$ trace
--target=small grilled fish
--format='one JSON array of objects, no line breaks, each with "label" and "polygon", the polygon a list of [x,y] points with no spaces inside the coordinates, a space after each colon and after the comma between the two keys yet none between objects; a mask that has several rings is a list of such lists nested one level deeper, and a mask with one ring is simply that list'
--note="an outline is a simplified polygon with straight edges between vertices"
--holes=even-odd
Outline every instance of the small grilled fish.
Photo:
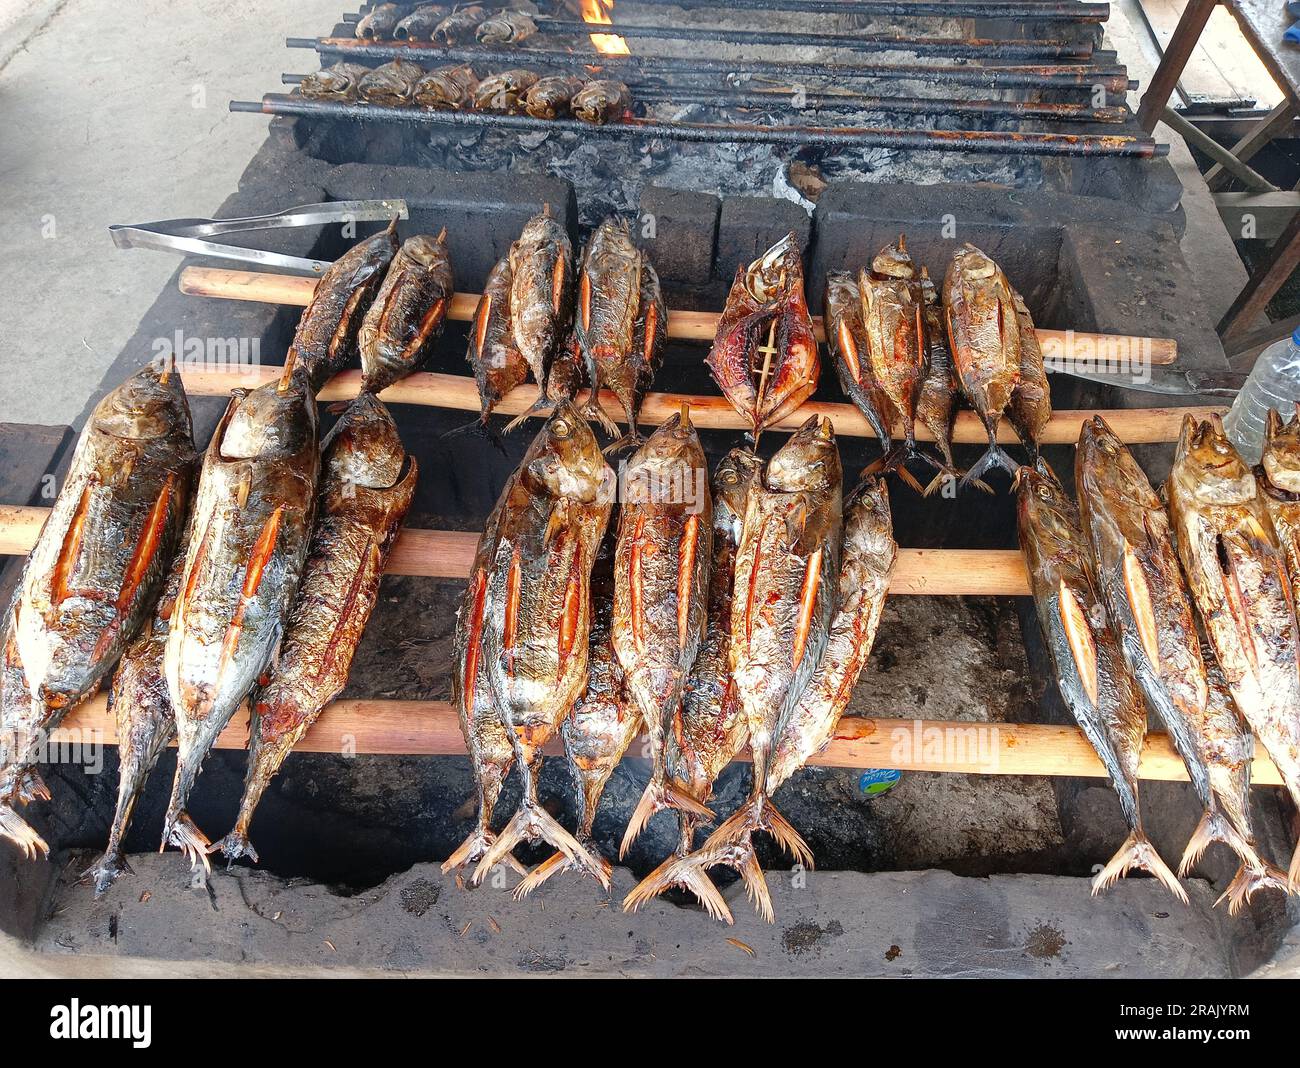
[{"label": "small grilled fish", "polygon": [[480,83],[469,65],[450,65],[437,68],[424,76],[415,86],[413,97],[416,104],[431,108],[458,110],[472,105],[474,93]]},{"label": "small grilled fish", "polygon": [[514,345],[524,356],[539,388],[539,397],[532,409],[511,423],[507,430],[512,429],[531,414],[549,407],[545,389],[548,369],[569,328],[573,306],[573,246],[566,231],[551,215],[548,206],[527,223],[508,253],[512,271],[510,310],[510,322]]},{"label": "small grilled fish", "polygon": [[398,40],[429,41],[434,39],[434,31],[448,15],[448,8],[444,5],[421,5],[398,22],[393,29],[393,37]]},{"label": "small grilled fish", "polygon": [[402,19],[402,10],[396,3],[384,3],[378,5],[368,14],[358,21],[355,33],[357,38],[364,39],[384,40],[392,37],[395,29]]},{"label": "small grilled fish", "polygon": [[[1218,420],[1199,423],[1189,414],[1185,418],[1166,490],[1179,556],[1218,663],[1239,709],[1275,763],[1293,800],[1300,804],[1300,658],[1293,596],[1282,553],[1257,482],[1224,434]],[[1300,885],[1300,847],[1292,859],[1289,877],[1293,886]]]},{"label": "small grilled fish", "polygon": [[1188,898],[1174,875],[1157,854],[1142,825],[1138,796],[1138,767],[1146,729],[1147,714],[1137,684],[1127,667],[1095,586],[1078,509],[1041,459],[1036,468],[1022,468],[1017,483],[1018,531],[1032,593],[1061,696],[1108,772],[1131,834],[1092,882],[1094,896],[1135,868],[1149,872],[1185,904]]},{"label": "small grilled fish", "polygon": [[385,277],[385,273],[397,251],[396,218],[384,231],[360,242],[331,265],[321,277],[300,319],[286,359],[286,366],[306,371],[313,394],[352,357],[357,345],[357,335],[366,312]]},{"label": "small grilled fish", "polygon": [[579,390],[588,385],[582,353],[575,332],[571,330],[565,342],[560,347],[552,361],[550,369],[547,375],[546,392],[549,403],[558,403],[562,400],[574,401]]},{"label": "small grilled fish", "polygon": [[508,114],[521,114],[525,113],[524,96],[538,81],[539,77],[535,72],[521,68],[509,70],[484,78],[473,92],[473,105],[476,110]]},{"label": "small grilled fish", "polygon": [[342,101],[353,101],[357,99],[358,87],[362,79],[370,73],[370,68],[357,64],[341,61],[321,70],[308,74],[299,85],[299,91],[302,96],[311,99]]},{"label": "small grilled fish", "polygon": [[990,257],[968,243],[956,252],[944,280],[943,295],[950,348],[962,389],[982,421],[989,436],[989,449],[962,478],[961,485],[979,484],[981,476],[996,465],[1014,475],[1019,467],[997,443],[998,426],[1020,380],[1022,359],[1019,322],[1010,285],[1001,269]]},{"label": "small grilled fish", "polygon": [[475,312],[466,358],[474,372],[480,399],[481,413],[479,424],[486,426],[489,415],[504,396],[527,380],[528,362],[514,343],[510,305],[513,274],[509,257],[498,262],[489,275]]},{"label": "small grilled fish", "polygon": [[929,349],[927,374],[922,382],[916,404],[916,420],[930,431],[934,438],[947,470],[941,470],[924,490],[927,496],[941,484],[944,477],[956,471],[952,454],[951,441],[959,389],[948,344],[942,308],[937,290],[923,265],[920,280],[924,301],[924,312],[926,319],[926,333]]},{"label": "small grilled fish", "polygon": [[480,648],[496,708],[507,729],[524,785],[519,810],[479,861],[472,877],[476,883],[520,841],[542,838],[564,854],[569,861],[605,884],[607,879],[599,862],[540,806],[535,779],[545,744],[554,736],[587,683],[591,569],[612,508],[607,488],[611,475],[589,426],[571,404],[560,404],[532,444],[496,506],[497,550],[485,578],[485,612],[479,615]]},{"label": "small grilled fish", "polygon": [[583,81],[571,75],[553,75],[542,78],[529,89],[525,98],[525,109],[531,117],[545,119],[552,119],[569,114],[573,97],[583,88]]},{"label": "small grilled fish", "polygon": [[440,21],[434,28],[432,32],[433,39],[449,45],[455,45],[471,40],[477,28],[487,17],[487,13],[482,7],[470,6],[453,12]]},{"label": "small grilled fish", "polygon": [[181,532],[196,465],[189,407],[179,377],[170,361],[162,366],[151,364],[129,377],[98,403],[83,430],[58,497],[28,557],[8,615],[0,683],[0,836],[14,841],[29,858],[48,853],[47,845],[16,812],[16,805],[50,796],[36,769],[45,736],[72,710],[93,695],[152,611]]},{"label": "small grilled fish", "polygon": [[444,231],[436,237],[421,235],[406,239],[394,257],[359,330],[358,337],[363,376],[362,390],[376,394],[422,366],[432,353],[435,341],[441,334],[454,288],[453,270]]},{"label": "small grilled fish", "polygon": [[805,298],[802,263],[796,236],[791,233],[746,267],[740,267],[730,291],[707,362],[714,378],[732,406],[751,423],[753,438],[794,411],[815,391],[820,371],[817,345]]},{"label": "small grilled fish", "polygon": [[284,638],[270,683],[255,693],[245,787],[234,829],[207,851],[221,850],[229,861],[245,856],[257,863],[258,856],[249,839],[250,822],[263,793],[293,747],[346,684],[353,657],[377,599],[385,562],[413,498],[419,466],[405,451],[391,416],[376,397],[364,391],[350,404],[324,443],[317,516],[296,600],[285,627]]},{"label": "small grilled fish", "polygon": [[1012,395],[1008,411],[1010,419],[1023,445],[1033,456],[1037,456],[1042,432],[1051,418],[1050,388],[1045,370],[1043,356],[1031,315],[1020,293],[1013,288],[1010,292],[1016,315],[1020,341],[1020,376]]},{"label": "small grilled fish", "polygon": [[1267,412],[1266,441],[1260,464],[1254,469],[1262,498],[1285,557],[1288,575],[1293,592],[1300,586],[1300,403],[1295,415],[1286,423],[1274,409]]},{"label": "small grilled fish", "polygon": [[418,64],[398,59],[370,71],[358,84],[357,95],[361,101],[377,105],[399,107],[409,105],[413,100],[415,89],[426,72]]},{"label": "small grilled fish", "polygon": [[180,590],[173,612],[164,655],[164,668],[179,735],[177,768],[162,841],[179,846],[195,862],[206,862],[207,841],[183,812],[204,757],[275,656],[299,584],[310,541],[320,463],[316,407],[305,373],[293,372],[250,393],[234,396],[206,452],[193,508],[193,522]]},{"label": "small grilled fish", "polygon": [[712,504],[707,485],[707,461],[685,405],[653,434],[628,463],[615,555],[614,650],[625,677],[626,688],[647,727],[652,761],[651,778],[628,823],[620,849],[621,858],[655,813],[668,807],[708,818],[711,812],[669,778],[666,758],[667,736],[678,713],[687,676],[699,650],[707,621],[707,601],[712,555]]},{"label": "small grilled fish", "polygon": [[897,417],[891,402],[874,377],[870,361],[866,359],[866,336],[863,324],[861,298],[857,281],[846,271],[828,272],[824,300],[824,316],[828,347],[844,391],[863,414],[875,433],[885,454],[890,452],[892,427]]},{"label": "small grilled fish", "polygon": [[575,94],[571,102],[571,109],[574,117],[591,124],[602,125],[622,119],[631,105],[631,95],[627,86],[621,82],[609,79],[596,79],[588,82]]},{"label": "small grilled fish", "polygon": [[519,44],[537,34],[537,26],[528,15],[520,11],[506,9],[499,11],[482,21],[475,30],[475,36],[478,42],[485,45]]}]

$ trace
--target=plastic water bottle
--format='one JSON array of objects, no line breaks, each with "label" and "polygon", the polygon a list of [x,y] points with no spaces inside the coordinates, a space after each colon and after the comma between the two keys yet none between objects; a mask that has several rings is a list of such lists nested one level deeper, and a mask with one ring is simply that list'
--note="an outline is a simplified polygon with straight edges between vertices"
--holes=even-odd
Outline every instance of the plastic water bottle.
[{"label": "plastic water bottle", "polygon": [[1300,327],[1289,338],[1275,343],[1260,353],[1245,383],[1224,420],[1225,432],[1245,461],[1252,466],[1260,462],[1265,436],[1267,411],[1274,408],[1288,420],[1295,412],[1295,403],[1300,400]]}]

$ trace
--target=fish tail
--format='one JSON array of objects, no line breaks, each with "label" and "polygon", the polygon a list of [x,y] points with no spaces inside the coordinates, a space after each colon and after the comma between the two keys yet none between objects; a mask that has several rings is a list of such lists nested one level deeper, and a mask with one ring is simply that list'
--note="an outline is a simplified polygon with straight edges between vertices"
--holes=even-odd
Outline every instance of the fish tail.
[{"label": "fish tail", "polygon": [[[505,452],[504,443],[500,435],[483,419],[477,419],[445,432],[441,436],[440,440],[444,441],[465,434],[470,434],[483,438],[499,451]],[[506,432],[513,428],[515,422],[506,427]],[[522,420],[527,418],[526,414],[518,418]]]},{"label": "fish tail", "polygon": [[[476,829],[466,839],[448,858],[441,866],[441,870],[445,873],[476,863],[489,851],[496,840],[496,836],[487,830]],[[511,854],[507,854],[501,861],[505,863],[521,876],[526,875],[526,868]]]},{"label": "fish tail", "polygon": [[634,841],[644,829],[654,814],[665,809],[673,809],[710,820],[714,819],[714,813],[679,787],[668,781],[658,781],[652,777],[630,818],[620,846],[619,857],[623,858]]},{"label": "fish tail", "polygon": [[13,842],[23,853],[26,859],[31,860],[48,857],[49,847],[42,837],[8,804],[0,804],[0,838],[6,838]]},{"label": "fish tail", "polygon": [[765,922],[774,923],[775,915],[770,893],[762,870],[752,849],[748,849],[737,867],[748,898]]},{"label": "fish tail", "polygon": [[982,480],[981,476],[995,468],[1000,468],[1014,477],[1021,466],[996,442],[995,438],[991,434],[989,447],[976,463],[961,476],[959,484],[963,488],[970,484],[989,492],[994,492],[989,485]]},{"label": "fish tail", "polygon": [[703,852],[686,857],[671,856],[638,884],[623,900],[624,912],[635,912],[644,904],[675,886],[686,890],[694,895],[712,918],[733,925],[735,920],[720,892],[706,874],[706,870],[713,862],[711,857]]},{"label": "fish tail", "polygon": [[1224,813],[1216,808],[1209,808],[1204,813],[1185,849],[1176,874],[1181,878],[1185,877],[1211,844],[1218,842],[1226,845],[1237,854],[1244,865],[1255,868],[1263,867],[1263,863],[1252,843],[1233,826]]},{"label": "fish tail", "polygon": [[1268,888],[1279,889],[1285,893],[1289,891],[1288,876],[1274,865],[1266,863],[1255,865],[1243,862],[1225,892],[1215,902],[1216,907],[1226,901],[1230,915],[1236,916],[1257,891]]},{"label": "fish tail", "polygon": [[1188,904],[1187,895],[1174,874],[1159,856],[1143,830],[1134,829],[1114,856],[1094,879],[1092,885],[1092,893],[1095,897],[1133,869],[1146,871],[1157,879],[1183,904]]},{"label": "fish tail", "polygon": [[[530,894],[553,876],[572,867],[568,858],[563,852],[557,852],[526,874],[511,893],[516,900],[521,900]],[[606,859],[598,855],[593,855],[604,871],[606,879],[612,874],[612,867]]]},{"label": "fish tail", "polygon": [[211,867],[207,857],[211,844],[208,838],[197,826],[184,810],[169,816],[160,853],[169,845],[179,848],[190,862],[190,867],[193,871],[201,864],[206,874],[210,873]]},{"label": "fish tail", "polygon": [[[599,400],[597,391],[593,388],[590,397],[581,414],[589,421],[596,421],[608,436],[621,440],[617,425],[605,411]],[[634,425],[629,430],[628,435],[638,436]]]},{"label": "fish tail", "polygon": [[120,875],[134,873],[119,849],[110,849],[103,854],[98,861],[83,873],[80,881],[93,885],[94,895],[97,899],[104,895]]},{"label": "fish tail", "polygon": [[813,866],[813,855],[803,838],[787,820],[776,809],[769,801],[764,802],[760,826],[774,837],[780,846],[798,862],[810,870]]},{"label": "fish tail", "polygon": [[48,787],[38,772],[35,768],[28,768],[18,777],[17,788],[17,797],[25,805],[37,801],[51,801],[51,794]]},{"label": "fish tail", "polygon": [[207,853],[221,852],[229,862],[242,858],[247,858],[254,864],[258,863],[260,859],[246,832],[237,827],[217,842],[213,843],[206,847]]},{"label": "fish tail", "polygon": [[529,419],[535,416],[539,417],[551,410],[554,406],[543,391],[530,407],[510,421],[504,428],[503,433],[507,435],[511,433]]},{"label": "fish tail", "polygon": [[548,813],[538,805],[526,799],[496,840],[480,860],[471,877],[471,884],[478,885],[494,865],[500,862],[521,842],[542,839],[560,851],[572,865],[597,879],[605,889],[610,889],[609,877],[601,863]]}]

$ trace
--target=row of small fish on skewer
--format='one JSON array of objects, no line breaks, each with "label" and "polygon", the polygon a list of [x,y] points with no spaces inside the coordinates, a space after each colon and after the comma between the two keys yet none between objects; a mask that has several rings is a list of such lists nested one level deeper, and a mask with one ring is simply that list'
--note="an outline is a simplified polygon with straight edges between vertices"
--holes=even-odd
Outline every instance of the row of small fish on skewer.
[{"label": "row of small fish on skewer", "polygon": [[380,4],[358,21],[354,35],[361,40],[381,40],[430,41],[453,45],[473,40],[485,45],[518,44],[536,35],[537,27],[531,16],[537,14],[537,6],[525,1],[491,12],[479,5],[422,5],[407,14],[402,6],[392,3]]}]

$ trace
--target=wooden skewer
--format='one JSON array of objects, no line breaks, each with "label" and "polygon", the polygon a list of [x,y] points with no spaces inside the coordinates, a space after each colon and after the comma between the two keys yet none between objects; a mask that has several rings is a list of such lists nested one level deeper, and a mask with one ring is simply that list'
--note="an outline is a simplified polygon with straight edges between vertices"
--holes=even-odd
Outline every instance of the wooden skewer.
[{"label": "wooden skewer", "polygon": [[[1076,444],[1084,421],[1101,414],[1121,440],[1132,445],[1177,441],[1183,416],[1188,413],[1203,421],[1214,413],[1226,413],[1225,407],[1194,406],[1169,408],[1054,411],[1039,440],[1045,445]],[[379,394],[385,402],[432,406],[478,413],[479,399],[474,380],[467,376],[416,371]],[[646,394],[640,413],[641,424],[658,425],[680,410],[683,401],[690,404],[694,424],[701,429],[748,431],[751,425],[720,395]],[[187,391],[193,395],[225,397],[232,388],[253,388],[280,378],[282,368],[271,364],[228,370],[186,369],[182,360],[182,374]],[[830,419],[838,436],[873,437],[874,433],[864,416],[850,403],[809,401],[770,429],[793,432],[814,413]],[[349,369],[333,377],[317,396],[323,403],[352,399],[360,392],[361,372]],[[959,444],[986,444],[986,430],[972,411],[961,411],[956,417],[952,441]],[[493,410],[500,415],[517,415],[527,410],[538,397],[536,385],[523,385],[510,392]],[[1015,444],[1018,440],[1006,419],[999,431],[999,442]],[[601,393],[607,412],[622,412],[612,393]],[[917,440],[934,440],[926,429],[917,426]]]},{"label": "wooden skewer", "polygon": [[[900,549],[889,592],[895,595],[963,595],[1008,596],[1028,595],[1028,581],[1020,553],[1014,550]],[[466,579],[470,573],[478,536],[472,532],[403,528],[386,562],[386,573],[447,579]],[[50,509],[0,504],[0,555],[24,555],[32,548]]]},{"label": "wooden skewer", "polygon": [[[976,774],[1105,777],[1104,768],[1079,728],[1055,725],[873,718],[848,715],[840,723],[833,741],[809,763],[826,766]],[[328,707],[295,748],[301,752],[437,755],[463,755],[465,748],[455,712],[448,702],[353,699],[336,701]],[[101,695],[71,713],[50,741],[63,746],[88,743],[117,744],[115,722]],[[1164,732],[1147,736],[1139,773],[1142,778],[1186,782],[1186,768]],[[242,708],[215,743],[220,748],[246,748],[249,716]],[[1276,768],[1257,745],[1251,778],[1255,785],[1281,785]],[[547,751],[560,753],[558,745]]]},{"label": "wooden skewer", "polygon": [[[319,279],[276,273],[187,266],[181,273],[179,284],[181,292],[191,295],[279,304],[307,306]],[[1036,332],[1045,354],[1052,357],[1095,360],[1113,356],[1135,360],[1144,355],[1154,365],[1170,365],[1177,359],[1177,343],[1172,339],[1103,334],[1038,328]],[[716,333],[720,313],[699,311],[669,310],[666,334],[671,338],[711,342]],[[472,321],[480,294],[456,293],[449,302],[447,318],[458,321]],[[825,341],[824,327],[820,317],[813,317],[817,340]]]}]

